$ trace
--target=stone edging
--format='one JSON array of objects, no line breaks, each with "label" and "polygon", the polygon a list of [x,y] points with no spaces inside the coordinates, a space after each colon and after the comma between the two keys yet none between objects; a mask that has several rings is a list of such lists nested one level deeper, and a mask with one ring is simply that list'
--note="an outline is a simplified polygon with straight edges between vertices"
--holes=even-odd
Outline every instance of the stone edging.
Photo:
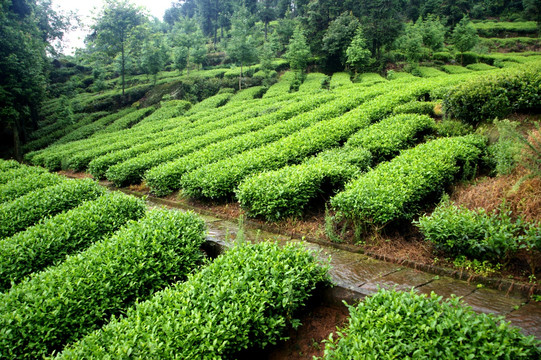
[{"label": "stone edging", "polygon": [[[398,264],[411,268],[434,274],[477,283],[493,289],[504,291],[509,294],[515,293],[529,296],[534,295],[541,295],[541,288],[534,284],[530,284],[512,281],[500,278],[491,278],[473,274],[463,271],[419,263],[411,260],[398,258],[366,252],[352,245],[335,243],[307,236],[302,236],[306,241],[333,248],[356,253],[362,253],[375,259]],[[108,187],[112,189],[117,189],[129,194],[140,197],[146,197],[148,201],[158,204],[189,210],[195,210],[204,215],[216,217],[223,220],[232,221],[238,220],[226,216],[220,215],[199,207],[187,205],[177,201],[163,199],[148,195],[140,192],[127,189],[119,189],[109,185]],[[276,226],[267,223],[265,224],[250,220],[245,220],[244,224],[252,229],[258,229],[291,237],[300,237],[293,232],[285,232],[281,230]]]}]

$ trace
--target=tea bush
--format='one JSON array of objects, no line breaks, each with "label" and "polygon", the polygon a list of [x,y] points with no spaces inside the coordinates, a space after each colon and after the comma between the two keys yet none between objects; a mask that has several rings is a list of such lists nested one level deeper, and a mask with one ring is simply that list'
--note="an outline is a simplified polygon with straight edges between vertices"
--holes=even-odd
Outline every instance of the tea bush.
[{"label": "tea bush", "polygon": [[11,201],[17,198],[35,190],[58,184],[66,179],[58,175],[45,172],[41,173],[29,173],[28,175],[16,178],[0,186],[0,203]]},{"label": "tea bush", "polygon": [[[275,142],[240,154],[197,169],[184,175],[181,180],[182,187],[189,196],[215,199],[231,196],[242,179],[254,173],[267,170],[273,170],[289,164],[299,163],[306,157],[327,149],[337,146],[364,125],[367,117],[371,121],[375,121],[389,114],[393,107],[417,97],[428,90],[429,82],[411,86],[406,90],[399,84],[390,83],[386,86],[375,87],[372,91],[387,91],[386,95],[381,95],[364,103],[362,96],[358,97],[352,96],[356,93],[352,89],[350,97],[342,97],[345,109],[360,106],[340,117],[338,108],[334,118],[329,116],[330,120],[323,121]],[[369,96],[367,91],[364,96]]]},{"label": "tea bush", "polygon": [[422,216],[416,223],[426,239],[434,244],[436,248],[453,256],[466,256],[470,258],[495,262],[503,262],[507,261],[522,248],[541,250],[540,232],[538,225],[524,222],[520,217],[516,220],[512,219],[509,212],[502,208],[499,212],[487,213],[484,209],[470,210],[464,207],[459,207],[447,201],[443,201],[434,211],[431,215]]},{"label": "tea bush", "polygon": [[109,168],[106,174],[108,180],[112,181],[115,185],[120,186],[128,184],[138,183],[142,180],[145,171],[162,163],[176,159],[215,142],[227,139],[264,128],[277,122],[285,120],[293,116],[311,109],[315,108],[323,102],[330,99],[330,95],[316,96],[298,102],[294,100],[289,106],[284,106],[268,114],[258,116],[252,112],[246,111],[240,114],[236,119],[230,120],[230,125],[207,132],[198,137],[194,137],[188,141],[180,144],[174,144],[168,147],[144,154],[138,157],[132,158],[122,163],[117,164]]},{"label": "tea bush", "polygon": [[144,215],[146,208],[145,202],[139,199],[119,193],[108,193],[95,200],[86,202],[75,208],[47,219],[32,227],[0,242],[0,291],[4,291],[10,287],[10,282],[19,282],[27,275],[41,270],[50,265],[61,262],[66,255],[83,250],[95,242],[110,235],[130,220],[136,220]]},{"label": "tea bush", "polygon": [[67,180],[59,184],[36,190],[9,202],[4,203],[0,205],[0,238],[8,237],[33,225],[42,219],[70,209],[79,205],[85,201],[93,200],[104,194],[106,190],[93,181],[88,179],[82,180]]},{"label": "tea bush", "polygon": [[250,88],[244,89],[238,92],[234,95],[233,95],[229,101],[230,102],[235,102],[249,100],[260,97],[264,94],[265,90],[266,89],[262,86],[255,86]]},{"label": "tea bush", "polygon": [[459,74],[468,73],[472,71],[466,67],[461,66],[457,65],[443,65],[442,68],[442,70],[450,74]]},{"label": "tea bush", "polygon": [[442,138],[419,145],[414,148],[404,151],[394,159],[379,166],[347,184],[345,190],[339,193],[331,199],[332,206],[350,218],[358,219],[364,222],[372,224],[385,224],[392,221],[404,219],[409,220],[416,215],[420,208],[429,197],[435,195],[440,195],[448,185],[461,176],[471,177],[475,171],[478,161],[482,156],[486,147],[486,138],[474,135],[469,135],[464,137],[452,138]]},{"label": "tea bush", "polygon": [[513,328],[500,317],[484,314],[477,314],[469,307],[464,305],[455,297],[444,301],[433,292],[430,296],[409,292],[402,292],[381,289],[376,294],[367,297],[356,306],[348,306],[350,313],[349,323],[344,329],[340,329],[335,336],[331,335],[326,343],[323,359],[343,360],[350,359],[504,359],[534,359],[541,357],[540,342],[532,336],[528,337],[521,334],[518,328]]},{"label": "tea bush", "polygon": [[17,168],[22,166],[24,166],[15,160],[8,160],[0,159],[0,172],[3,172],[7,170]]},{"label": "tea bush", "polygon": [[475,78],[452,88],[444,97],[443,108],[447,117],[454,117],[473,125],[496,118],[502,118],[514,111],[533,109],[541,107],[541,93],[539,89],[541,85],[541,72],[538,67],[531,67],[524,70],[511,70],[492,75],[487,75]]},{"label": "tea bush", "polygon": [[9,292],[1,295],[0,308],[0,358],[37,359],[61,350],[64,345],[80,338],[107,323],[111,316],[119,316],[133,303],[149,298],[151,294],[168,286],[175,281],[183,280],[200,264],[202,257],[200,246],[204,240],[204,222],[192,213],[162,210],[149,211],[139,222],[131,222],[110,238],[96,243],[85,251],[69,257],[61,264],[38,274],[13,287]]},{"label": "tea bush", "polygon": [[211,359],[232,358],[244,348],[264,348],[286,338],[286,331],[291,325],[295,326],[299,324],[295,317],[295,311],[302,307],[317,285],[328,280],[327,268],[319,265],[312,255],[299,245],[288,245],[281,247],[276,244],[265,242],[258,244],[237,245],[198,273],[191,275],[185,283],[179,283],[155,295],[152,299],[138,304],[136,308],[129,310],[125,318],[113,320],[101,330],[94,332],[73,345],[67,347],[56,359],[100,359],[105,357],[118,358],[173,359]]},{"label": "tea bush", "polygon": [[310,93],[318,92],[322,90],[322,86],[324,83],[329,81],[329,77],[327,75],[320,73],[309,73],[306,78],[304,82],[299,86],[299,92]]},{"label": "tea bush", "polygon": [[217,94],[213,96],[207,98],[198,103],[193,106],[187,111],[186,115],[188,116],[196,113],[202,110],[206,110],[210,108],[217,108],[222,106],[226,104],[233,95],[232,93],[223,93],[221,94]]},{"label": "tea bush", "polygon": [[47,173],[46,169],[39,167],[20,166],[6,169],[0,172],[0,185],[6,184],[11,181],[20,179],[21,178],[29,176],[37,176],[41,174]]},{"label": "tea bush", "polygon": [[419,101],[415,100],[398,106],[393,109],[393,114],[416,114],[434,116],[434,109],[438,103],[434,101]]},{"label": "tea bush", "polygon": [[280,96],[285,93],[289,93],[292,85],[296,80],[296,74],[292,71],[288,71],[283,74],[280,78],[278,82],[270,87],[263,96],[263,98],[270,98],[276,96]]},{"label": "tea bush", "polygon": [[335,72],[337,73],[333,73],[333,74],[330,81],[330,90],[344,86],[348,86],[352,85],[351,77],[349,73],[343,72]]}]

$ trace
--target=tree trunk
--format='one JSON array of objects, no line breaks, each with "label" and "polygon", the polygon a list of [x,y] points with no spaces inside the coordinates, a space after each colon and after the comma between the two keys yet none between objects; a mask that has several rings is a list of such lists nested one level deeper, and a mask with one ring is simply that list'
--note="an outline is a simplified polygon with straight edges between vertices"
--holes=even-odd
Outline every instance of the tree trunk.
[{"label": "tree trunk", "polygon": [[122,43],[121,46],[121,68],[122,86],[122,95],[124,98],[125,94],[125,54],[124,43]]},{"label": "tree trunk", "polygon": [[265,32],[264,37],[265,41],[267,41],[268,29],[268,21],[265,21]]},{"label": "tree trunk", "polygon": [[187,62],[186,66],[187,72],[187,76],[189,76],[189,72],[190,60],[190,48],[188,48]]},{"label": "tree trunk", "polygon": [[19,132],[19,125],[17,120],[16,120],[13,126],[13,133],[14,153],[14,158],[19,161],[22,161],[22,157],[21,142]]},{"label": "tree trunk", "polygon": [[241,70],[239,78],[239,91],[242,90],[241,80],[243,75],[243,70],[242,61],[241,64]]}]

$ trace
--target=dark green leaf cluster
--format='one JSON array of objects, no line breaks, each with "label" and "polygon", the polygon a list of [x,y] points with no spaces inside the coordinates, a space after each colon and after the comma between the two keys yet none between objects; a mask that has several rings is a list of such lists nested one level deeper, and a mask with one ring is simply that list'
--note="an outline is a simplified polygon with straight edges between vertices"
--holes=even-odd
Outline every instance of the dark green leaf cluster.
[{"label": "dark green leaf cluster", "polygon": [[12,169],[23,166],[23,165],[18,162],[14,160],[8,160],[0,159],[0,172],[4,172],[4,171]]},{"label": "dark green leaf cluster", "polygon": [[9,288],[11,282],[19,283],[26,275],[36,272],[61,261],[68,255],[85,249],[95,242],[110,235],[130,220],[136,220],[144,215],[147,206],[142,200],[119,193],[108,193],[95,200],[86,202],[75,208],[47,219],[32,227],[0,242],[0,291],[4,291]]},{"label": "dark green leaf cluster", "polygon": [[393,114],[420,114],[425,115],[434,116],[434,110],[438,103],[434,101],[419,101],[415,100],[398,106],[393,109]]},{"label": "dark green leaf cluster", "polygon": [[430,296],[418,294],[414,291],[408,292],[400,292],[392,290],[379,290],[376,294],[367,297],[356,306],[349,306],[350,315],[349,324],[327,340],[323,359],[343,360],[350,359],[465,359],[535,359],[541,356],[539,342],[533,336],[527,337],[521,334],[518,328],[511,327],[500,318],[485,314],[476,314],[471,308],[464,305],[455,297],[444,301],[433,292]]},{"label": "dark green leaf cluster", "polygon": [[347,141],[346,146],[355,147],[361,147],[369,151],[372,155],[374,163],[379,163],[383,161],[389,160],[399,154],[400,151],[408,148],[423,140],[424,136],[427,135],[435,130],[435,123],[433,119],[426,115],[408,114],[402,114],[386,118],[364,130],[360,131],[354,135]]},{"label": "dark green leaf cluster", "polygon": [[444,98],[443,105],[446,116],[457,118],[474,125],[484,121],[491,120],[496,117],[502,118],[514,111],[534,109],[541,107],[541,94],[539,90],[541,83],[541,72],[538,67],[533,66],[524,70],[509,70],[505,72],[476,78],[452,88]]},{"label": "dark green leaf cluster", "polygon": [[0,358],[34,359],[41,358],[61,349],[64,345],[80,338],[107,323],[111,316],[118,316],[137,301],[149,298],[151,294],[168,286],[175,281],[183,280],[200,264],[202,257],[200,246],[204,240],[205,223],[195,214],[164,210],[152,210],[138,222],[130,222],[110,238],[97,242],[85,251],[69,257],[61,264],[41,272],[13,287],[9,292],[0,295]]},{"label": "dark green leaf cluster", "polygon": [[486,147],[486,141],[483,137],[472,135],[462,137],[437,139],[405,151],[389,162],[383,163],[373,170],[363,175],[347,185],[345,190],[331,199],[331,205],[351,218],[355,218],[368,223],[382,224],[401,219],[410,219],[416,215],[420,208],[431,195],[438,195],[459,176],[471,176]]},{"label": "dark green leaf cluster", "polygon": [[[64,178],[56,174],[52,174],[47,172],[41,172],[29,171],[28,173],[19,177],[13,179],[4,184],[0,185],[0,203],[2,203],[14,200],[19,197],[38,189],[58,184],[64,180]],[[33,169],[35,168],[28,167],[28,169]]]},{"label": "dark green leaf cluster", "polygon": [[232,358],[244,348],[263,348],[285,338],[285,329],[299,321],[294,318],[295,311],[303,306],[317,284],[327,280],[327,268],[319,265],[312,255],[301,246],[292,244],[281,247],[276,244],[264,242],[259,244],[248,244],[238,245],[219,257],[211,264],[187,280],[157,294],[151,299],[129,310],[125,318],[113,320],[101,330],[93,333],[59,354],[58,359],[98,359],[106,357],[117,359],[129,357],[152,359],[209,359]]},{"label": "dark green leaf cluster", "polygon": [[35,224],[43,218],[65,211],[77,206],[85,201],[96,199],[106,191],[106,190],[90,179],[82,180],[68,180],[55,185],[33,191],[12,201],[0,205],[0,238],[8,237]]},{"label": "dark green leaf cluster", "polygon": [[[388,84],[370,88],[360,92],[358,88],[346,89],[344,93],[349,96],[342,96],[331,104],[327,104],[315,110],[325,114],[322,121],[270,144],[244,152],[228,159],[204,166],[184,175],[181,180],[181,184],[184,190],[191,196],[215,199],[229,197],[244,178],[252,174],[267,170],[274,170],[287,165],[299,163],[307,157],[319,152],[339,145],[355,132],[366,125],[367,118],[370,122],[383,118],[391,112],[393,107],[407,101],[411,101],[427,91],[435,83],[427,82],[412,85],[406,90],[399,84]],[[383,91],[387,94],[380,95]]]},{"label": "dark green leaf cluster", "polygon": [[41,174],[47,173],[46,169],[39,167],[31,167],[22,165],[17,167],[7,168],[3,171],[0,172],[0,184],[4,185],[10,182],[10,181],[17,180],[26,176],[37,176]]},{"label": "dark green leaf cluster", "polygon": [[211,144],[199,150],[177,159],[155,167],[146,172],[145,177],[147,183],[151,188],[152,192],[158,195],[165,195],[181,187],[181,177],[186,173],[195,169],[272,142],[314,124],[322,119],[321,112],[317,109],[323,103],[329,101],[333,103],[334,96],[330,94],[322,94],[318,95],[307,96],[302,101],[299,96],[289,102],[278,102],[278,98],[274,98],[274,103],[284,107],[274,112],[250,119],[235,126],[230,126],[221,130],[222,133],[234,135],[222,137],[226,140]]},{"label": "dark green leaf cluster", "polygon": [[511,213],[503,208],[498,212],[488,213],[483,209],[473,210],[456,206],[451,203],[444,201],[436,208],[432,214],[421,217],[416,223],[427,240],[431,241],[438,249],[454,256],[466,256],[474,259],[501,262],[507,261],[521,249],[541,251],[541,230],[538,225],[525,222],[520,218],[513,220]]}]

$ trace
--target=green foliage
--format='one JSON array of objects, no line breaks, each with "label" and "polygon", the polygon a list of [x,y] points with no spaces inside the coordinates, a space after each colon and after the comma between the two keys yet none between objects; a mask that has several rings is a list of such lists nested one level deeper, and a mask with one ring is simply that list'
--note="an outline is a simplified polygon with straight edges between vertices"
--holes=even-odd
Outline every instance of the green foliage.
[{"label": "green foliage", "polygon": [[353,147],[360,147],[369,151],[372,155],[374,164],[389,160],[398,155],[401,150],[409,148],[422,140],[424,136],[434,131],[435,127],[434,120],[425,115],[402,114],[386,118],[364,130],[360,131],[354,135],[347,141],[346,146]]},{"label": "green foliage", "polygon": [[353,40],[357,39],[355,46],[356,58],[362,63],[363,52],[366,53],[366,47],[362,32],[358,31],[360,24],[358,19],[350,13],[345,12],[339,16],[330,23],[322,39],[322,49],[327,58],[327,61],[332,62],[338,60],[341,65],[345,66],[349,57],[347,53],[348,48],[351,46]]},{"label": "green foliage", "polygon": [[519,123],[506,120],[501,121],[496,119],[494,122],[499,133],[498,141],[488,147],[488,162],[492,167],[497,175],[506,175],[511,173],[515,169],[521,154],[524,149],[522,145],[517,141],[517,133],[516,128]]},{"label": "green foliage", "polygon": [[297,27],[294,32],[292,37],[287,47],[287,51],[285,54],[285,58],[289,61],[291,69],[298,71],[304,72],[310,55],[310,50],[306,42],[306,39],[300,27]]},{"label": "green foliage", "polygon": [[527,337],[521,334],[518,328],[513,328],[503,321],[503,318],[485,314],[476,314],[471,308],[464,305],[455,297],[445,300],[433,293],[429,296],[417,294],[414,290],[403,292],[381,289],[375,294],[367,297],[356,306],[348,306],[350,313],[349,324],[327,340],[323,359],[345,360],[354,358],[377,359],[413,358],[418,359],[494,359],[498,358],[531,359],[540,357],[539,342],[533,336]]},{"label": "green foliage", "polygon": [[463,66],[465,66],[479,62],[479,57],[477,53],[469,51],[468,51],[458,54],[456,60],[460,62]]},{"label": "green foliage", "polygon": [[472,125],[466,124],[460,121],[456,120],[447,119],[443,119],[443,120],[437,123],[436,126],[438,135],[445,137],[449,137],[462,136],[472,133],[474,129]]},{"label": "green foliage", "polygon": [[404,34],[396,40],[397,47],[404,55],[407,61],[411,64],[415,64],[422,58],[426,56],[423,41],[422,31],[417,24],[411,23],[407,23],[404,30]]},{"label": "green foliage", "polygon": [[85,201],[91,200],[95,199],[104,193],[106,190],[93,181],[88,179],[82,180],[69,180],[58,184],[33,191],[10,202],[3,203],[0,207],[0,238],[8,237],[35,224],[43,218],[54,215],[77,206]]},{"label": "green foliage", "polygon": [[447,52],[435,52],[432,57],[436,61],[440,61],[445,63],[449,63],[453,57],[453,56],[451,53]]},{"label": "green foliage", "polygon": [[299,92],[308,93],[318,92],[322,90],[323,85],[329,81],[329,77],[327,75],[320,73],[309,73],[306,77],[303,83],[299,87]]},{"label": "green foliage", "polygon": [[241,66],[241,71],[239,75],[239,90],[243,89],[241,80],[243,75],[242,70],[243,66],[247,65],[258,60],[258,56],[256,42],[256,40],[253,35],[253,30],[251,26],[251,20],[247,9],[243,5],[235,14],[232,20],[231,40],[228,43],[227,50],[229,57],[235,62]]},{"label": "green foliage", "polygon": [[498,212],[488,213],[483,209],[471,210],[464,207],[458,207],[446,200],[439,204],[432,214],[421,217],[416,223],[426,239],[434,244],[437,249],[453,256],[462,256],[483,261],[498,262],[506,262],[522,248],[540,251],[539,230],[538,224],[531,224],[524,222],[519,216],[516,221],[511,217],[511,213],[505,209],[505,205],[501,206]]},{"label": "green foliage", "polygon": [[0,357],[5,358],[33,359],[40,358],[61,350],[63,346],[80,338],[107,323],[111,316],[120,316],[128,307],[179,280],[184,280],[200,263],[203,258],[199,248],[204,240],[204,222],[192,213],[163,210],[153,210],[138,222],[130,222],[111,237],[96,243],[85,251],[69,257],[61,264],[38,274],[13,287],[8,293],[3,294],[0,306]]},{"label": "green foliage", "polygon": [[443,65],[442,67],[443,71],[444,71],[450,74],[459,74],[468,73],[472,71],[472,70],[466,67],[455,65]]},{"label": "green foliage", "polygon": [[230,98],[230,102],[235,102],[239,101],[252,100],[252,99],[261,97],[264,94],[265,90],[263,86],[254,86],[243,90],[238,92]]},{"label": "green foliage", "polygon": [[329,86],[331,90],[345,86],[349,86],[352,85],[351,77],[349,73],[343,72],[337,72],[332,75],[330,83],[330,86]]},{"label": "green foliage", "polygon": [[187,282],[178,284],[157,294],[151,300],[139,303],[135,309],[130,309],[125,318],[114,319],[106,326],[65,349],[57,358],[68,359],[85,357],[95,359],[110,356],[117,358],[131,357],[152,359],[177,358],[191,359],[208,358],[235,358],[235,354],[247,348],[264,348],[286,338],[286,330],[291,326],[298,326],[299,322],[295,317],[296,311],[303,306],[318,283],[328,281],[327,268],[319,266],[315,258],[301,246],[291,244],[281,247],[276,244],[264,242],[256,245],[248,244],[235,246],[201,271],[189,277]]},{"label": "green foliage", "polygon": [[486,145],[483,137],[471,135],[457,138],[443,138],[419,145],[414,148],[402,152],[401,155],[388,162],[380,164],[378,167],[346,185],[346,189],[331,199],[331,204],[335,209],[344,213],[347,217],[360,220],[366,223],[378,225],[397,220],[413,218],[431,196],[440,195],[447,186],[459,177],[471,177],[475,171],[477,163],[482,155]]},{"label": "green foliage", "polygon": [[38,224],[3,240],[0,244],[0,292],[10,288],[10,282],[18,283],[27,275],[44,269],[48,266],[62,262],[66,255],[83,250],[93,243],[111,235],[128,221],[138,219],[144,215],[146,208],[144,201],[118,193],[106,194],[95,200],[85,202],[76,208],[46,219]]},{"label": "green foliage", "polygon": [[0,184],[4,185],[9,182],[15,180],[28,176],[37,176],[44,173],[48,173],[46,169],[39,167],[33,167],[25,166],[21,164],[20,166],[14,167],[9,168],[11,163],[6,166],[5,170],[0,172]]},{"label": "green foliage", "polygon": [[22,164],[14,160],[10,160],[0,159],[0,172],[4,172],[4,171],[20,167],[24,166]]},{"label": "green foliage", "polygon": [[346,50],[346,61],[347,65],[351,66],[357,72],[364,72],[370,63],[371,52],[367,47],[365,38],[361,27],[359,26],[356,31],[355,35]]},{"label": "green foliage", "polygon": [[[477,31],[471,22],[468,17],[464,16],[457,25],[454,29],[452,35],[452,40],[455,47],[461,54],[472,49],[477,43],[479,39]],[[462,60],[460,64],[463,64]]]},{"label": "green foliage", "polygon": [[191,107],[186,114],[188,116],[196,113],[202,110],[205,110],[213,108],[217,108],[222,106],[226,104],[233,95],[230,93],[224,93],[220,94],[217,94],[206,99],[202,101]]},{"label": "green foliage", "polygon": [[447,76],[447,74],[433,67],[421,66],[416,66],[410,71],[413,75],[425,78],[429,78],[443,76]]},{"label": "green foliage", "polygon": [[541,83],[541,76],[538,68],[533,67],[514,71],[501,72],[496,75],[488,75],[475,78],[454,87],[444,96],[443,107],[446,117],[455,117],[473,125],[498,117],[502,118],[513,111],[526,110],[539,107],[541,103],[541,96],[538,90]]},{"label": "green foliage", "polygon": [[[58,184],[63,181],[63,177],[58,175],[45,172],[41,172],[29,171],[26,175],[22,175],[11,180],[4,184],[0,185],[0,203],[11,201],[32,191],[49,186]],[[0,178],[3,178],[4,173],[0,173]],[[29,170],[34,168],[28,167]]]},{"label": "green foliage", "polygon": [[510,33],[525,36],[530,35],[536,32],[536,23],[533,21],[515,21],[511,22],[499,21],[485,21],[481,22],[475,22],[474,25],[480,36],[485,37],[503,37],[510,34]]},{"label": "green foliage", "polygon": [[438,103],[433,101],[419,101],[415,100],[398,106],[393,109],[393,114],[414,114],[434,116],[435,112],[434,110]]},{"label": "green foliage", "polygon": [[283,74],[277,83],[273,85],[267,90],[263,96],[263,98],[268,98],[277,96],[282,95],[289,92],[291,88],[292,84],[295,80],[296,76],[294,72],[288,71]]}]

